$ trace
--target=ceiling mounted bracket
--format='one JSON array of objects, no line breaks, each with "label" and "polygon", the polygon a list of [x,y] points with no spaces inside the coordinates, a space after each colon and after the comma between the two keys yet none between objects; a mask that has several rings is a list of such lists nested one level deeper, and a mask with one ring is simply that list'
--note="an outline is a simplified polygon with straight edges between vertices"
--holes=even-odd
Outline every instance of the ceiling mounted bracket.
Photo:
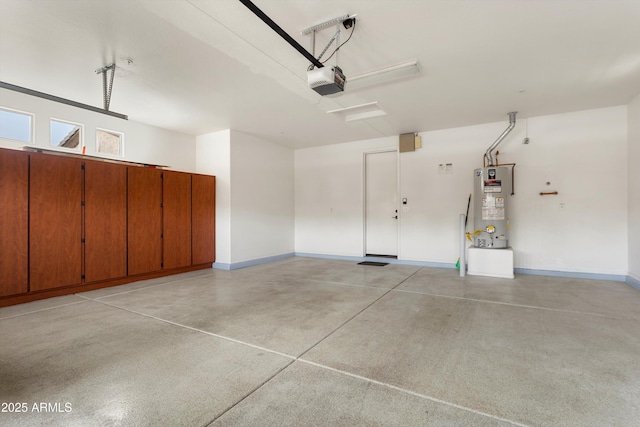
[{"label": "ceiling mounted bracket", "polygon": [[[317,58],[319,61],[326,52],[334,41],[336,41],[337,46],[339,43],[340,28],[338,28],[336,32],[332,38],[329,41],[323,50]],[[315,32],[313,32],[313,39],[312,46],[315,46]],[[316,54],[315,53],[312,49],[312,54]]]},{"label": "ceiling mounted bracket", "polygon": [[[336,57],[336,64],[338,64],[338,59],[340,43],[340,35],[341,29],[340,27],[344,22],[345,28],[350,28],[357,14],[352,15],[343,15],[313,26],[305,29],[300,32],[303,35],[310,35],[311,39],[311,53],[315,58],[316,32],[334,26],[336,27],[336,32],[316,59],[319,61],[335,40],[336,46],[337,46],[335,51]],[[313,70],[313,65],[309,68]]]},{"label": "ceiling mounted bracket", "polygon": [[[112,91],[114,77],[116,65],[117,64],[113,63],[112,64],[96,70],[96,74],[102,74],[103,86],[103,94],[104,110],[109,111],[109,108]],[[107,87],[107,71],[111,70],[109,85]]]},{"label": "ceiling mounted bracket", "polygon": [[347,20],[353,18],[357,16],[357,13],[352,15],[348,15],[340,16],[335,18],[302,30],[301,33],[303,35],[307,35],[314,32],[333,26],[338,25]]}]

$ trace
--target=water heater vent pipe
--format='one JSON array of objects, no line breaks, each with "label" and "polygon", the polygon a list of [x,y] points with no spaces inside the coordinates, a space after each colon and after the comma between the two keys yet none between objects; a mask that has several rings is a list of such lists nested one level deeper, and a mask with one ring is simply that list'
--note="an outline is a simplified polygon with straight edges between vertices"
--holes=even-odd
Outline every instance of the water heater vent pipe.
[{"label": "water heater vent pipe", "polygon": [[516,116],[517,112],[509,112],[509,125],[507,128],[498,138],[487,150],[485,153],[485,158],[487,161],[487,166],[494,166],[494,160],[492,155],[492,151],[496,149],[497,147],[502,141],[511,131],[515,126],[516,120]]}]

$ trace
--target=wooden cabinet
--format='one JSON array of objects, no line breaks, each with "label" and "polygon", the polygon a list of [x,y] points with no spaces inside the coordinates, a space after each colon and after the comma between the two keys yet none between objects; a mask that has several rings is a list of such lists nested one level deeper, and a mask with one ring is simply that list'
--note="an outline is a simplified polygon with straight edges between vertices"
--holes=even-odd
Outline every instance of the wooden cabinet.
[{"label": "wooden cabinet", "polygon": [[191,265],[191,174],[168,171],[163,171],[163,268],[169,269]]},{"label": "wooden cabinet", "polygon": [[162,270],[162,183],[161,170],[149,168],[144,168],[132,166],[128,168],[128,208],[127,212],[128,234],[127,244],[128,250],[128,275],[134,275]]},{"label": "wooden cabinet", "polygon": [[19,151],[0,148],[0,307],[55,296],[62,295],[208,267],[215,261],[215,177],[95,160],[83,156]]},{"label": "wooden cabinet", "polygon": [[127,166],[96,161],[85,161],[85,213],[84,217],[85,231],[85,256],[84,260],[85,276],[85,282],[92,282],[123,277],[127,276]]},{"label": "wooden cabinet", "polygon": [[29,228],[30,290],[35,291],[80,284],[82,280],[82,163],[79,159],[54,155],[34,154],[30,154]]},{"label": "wooden cabinet", "polygon": [[192,264],[196,265],[208,263],[213,263],[215,260],[215,176],[198,175],[194,174],[192,180]]},{"label": "wooden cabinet", "polygon": [[135,167],[128,167],[128,275],[152,272],[162,269],[170,269],[212,263],[215,259],[215,177]]},{"label": "wooden cabinet", "polygon": [[0,296],[12,295],[28,291],[28,208],[29,158],[27,153],[14,150],[0,149]]}]

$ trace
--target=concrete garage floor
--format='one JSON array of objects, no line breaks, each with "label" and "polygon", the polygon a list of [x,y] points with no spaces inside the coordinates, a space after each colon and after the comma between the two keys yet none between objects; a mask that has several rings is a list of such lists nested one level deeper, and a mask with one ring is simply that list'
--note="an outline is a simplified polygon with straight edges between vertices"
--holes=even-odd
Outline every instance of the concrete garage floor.
[{"label": "concrete garage floor", "polygon": [[522,275],[513,280],[469,276],[459,279],[456,270],[393,265],[383,267],[361,266],[354,262],[292,257],[282,261],[234,271],[204,270],[0,309],[0,426],[107,426],[257,426],[310,425],[487,426],[499,425],[622,426],[640,425],[640,293],[625,283]]}]

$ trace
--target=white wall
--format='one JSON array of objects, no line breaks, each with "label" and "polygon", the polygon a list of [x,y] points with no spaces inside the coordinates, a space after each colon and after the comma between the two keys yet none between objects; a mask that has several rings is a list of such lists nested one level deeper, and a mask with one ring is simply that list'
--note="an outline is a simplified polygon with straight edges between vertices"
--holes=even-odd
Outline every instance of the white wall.
[{"label": "white wall", "polygon": [[[518,194],[514,199],[512,214],[512,243],[516,251],[516,263],[522,268],[627,275],[628,259],[625,249],[628,245],[628,210],[627,205],[628,171],[625,159],[627,154],[627,121],[626,106],[608,108],[533,118],[527,122],[531,144],[525,145],[518,143],[505,146],[506,160],[517,161],[517,178]],[[540,191],[559,191],[559,196],[539,196]]]},{"label": "white wall", "polygon": [[265,258],[293,253],[294,249],[293,153],[292,149],[265,141],[248,134],[232,130],[227,130],[197,137],[196,150],[197,162],[196,166],[197,172],[216,175],[216,245],[217,255],[216,264],[223,268],[233,268],[235,264]]},{"label": "white wall", "polygon": [[[95,136],[96,128],[100,128],[125,133],[124,157],[116,157],[103,155],[99,157],[113,158],[121,160],[170,166],[170,169],[191,172],[195,170],[195,136],[171,131],[129,120],[125,120],[99,113],[0,88],[0,106],[35,114],[34,127],[34,147],[46,149],[57,149],[49,144],[49,122],[51,118],[82,124],[84,128],[84,141],[87,155],[96,155],[96,143]],[[0,139],[0,147],[20,149],[27,144],[10,140]]]},{"label": "white wall", "polygon": [[392,137],[342,144],[331,145],[306,149],[295,150],[295,251],[301,253],[327,254],[345,256],[362,256],[364,235],[363,222],[363,156],[365,152],[397,147],[397,137]]},{"label": "white wall", "polygon": [[[512,224],[511,244],[516,252],[516,268],[627,275],[627,165],[624,160],[627,154],[626,106],[519,120],[514,130],[498,148],[500,163],[516,162],[516,194],[512,199],[510,216]],[[473,188],[473,169],[482,166],[482,157],[486,149],[507,128],[506,114],[504,122],[422,133],[423,149],[399,155],[400,197],[408,199],[408,212],[401,213],[399,259],[453,264],[458,256],[458,216],[465,211],[467,199]],[[362,164],[364,152],[397,145],[397,137],[297,150],[295,154],[296,204],[296,252],[354,256],[363,256]],[[439,163],[453,163],[453,174],[438,174]],[[540,191],[559,191],[559,196],[539,196]],[[531,144],[521,144],[527,127]]]},{"label": "white wall", "polygon": [[196,173],[216,175],[216,263],[231,264],[231,195],[230,130],[226,130],[196,137]]},{"label": "white wall", "polygon": [[629,182],[628,195],[629,208],[628,212],[629,224],[629,249],[628,253],[629,261],[629,275],[640,283],[640,166],[640,93],[628,106],[628,138],[629,142],[628,159]]},{"label": "white wall", "polygon": [[[412,152],[401,154],[401,198],[408,198],[407,211],[402,213],[400,226],[401,248],[400,255],[402,259],[452,264],[457,261],[459,250],[459,215],[465,213],[469,194],[473,192],[473,172],[475,168],[482,167],[483,155],[486,149],[506,128],[508,121],[504,122],[421,133],[423,148]],[[441,175],[438,165],[452,163],[453,173]],[[473,231],[473,202],[470,208],[468,230]],[[503,143],[507,144],[517,139],[517,128]],[[506,161],[500,156],[500,161]]]},{"label": "white wall", "polygon": [[248,134],[231,130],[231,262],[236,263],[285,254],[294,253],[294,198],[293,149],[268,142]]}]

